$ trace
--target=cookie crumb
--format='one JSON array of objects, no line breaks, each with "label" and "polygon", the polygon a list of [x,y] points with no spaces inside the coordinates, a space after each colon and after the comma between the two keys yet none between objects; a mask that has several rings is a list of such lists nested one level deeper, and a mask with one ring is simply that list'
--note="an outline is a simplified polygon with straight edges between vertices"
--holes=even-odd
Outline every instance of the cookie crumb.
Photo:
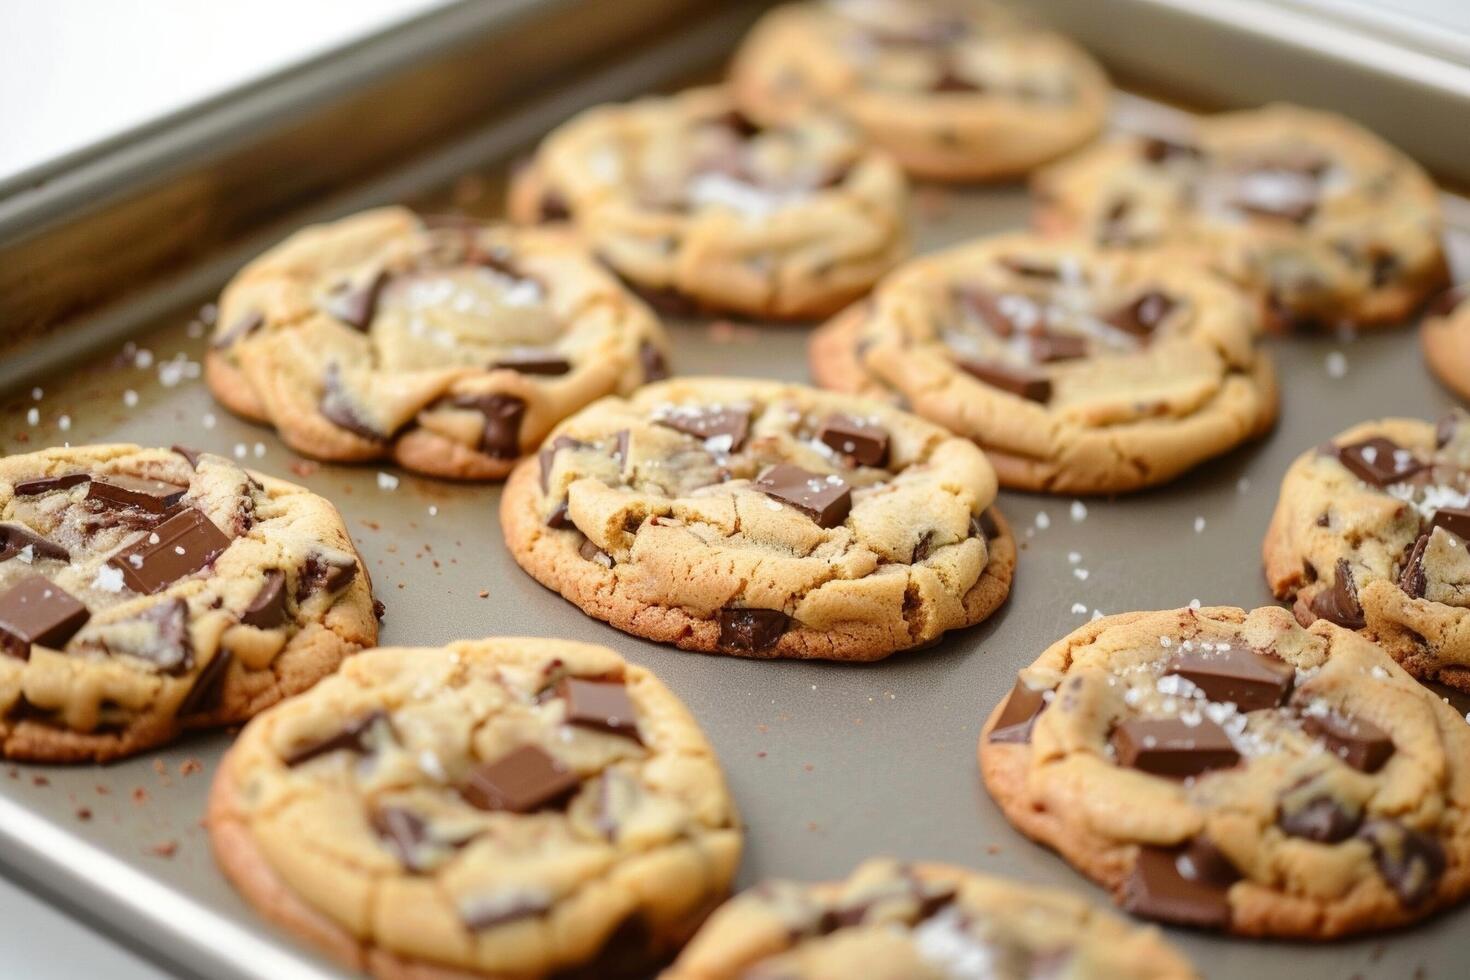
[{"label": "cookie crumb", "polygon": [[478,597],[483,599],[489,597],[489,591],[482,589],[477,593]]},{"label": "cookie crumb", "polygon": [[318,471],[319,465],[315,462],[304,460],[295,460],[289,465],[290,470],[296,475],[300,477],[307,477],[312,475]]},{"label": "cookie crumb", "polygon": [[186,776],[196,774],[203,771],[203,765],[200,760],[193,758],[189,758],[182,761],[179,767],[179,775]]},{"label": "cookie crumb", "polygon": [[78,820],[87,821],[91,820],[93,813],[91,809],[86,807],[78,807],[75,813]]},{"label": "cookie crumb", "polygon": [[172,858],[178,850],[178,842],[170,839],[151,846],[147,850],[156,856],[167,859]]},{"label": "cookie crumb", "polygon": [[45,787],[50,785],[50,781],[49,778],[43,775],[36,775],[31,778],[33,783],[36,787]]},{"label": "cookie crumb", "polygon": [[152,762],[152,766],[155,772],[161,776],[168,776],[168,769],[166,763],[161,759],[155,758]]},{"label": "cookie crumb", "polygon": [[149,798],[149,794],[146,788],[140,786],[135,788],[132,793],[132,799],[135,804],[142,804],[148,802]]}]

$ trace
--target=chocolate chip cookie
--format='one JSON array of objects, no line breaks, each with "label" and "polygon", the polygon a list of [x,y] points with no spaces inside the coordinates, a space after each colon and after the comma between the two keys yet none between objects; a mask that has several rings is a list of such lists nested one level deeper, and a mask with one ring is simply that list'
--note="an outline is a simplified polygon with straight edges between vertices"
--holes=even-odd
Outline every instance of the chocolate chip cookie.
[{"label": "chocolate chip cookie", "polygon": [[1447,267],[1442,245],[1442,218],[1437,189],[1418,165],[1368,131],[1341,117],[1282,103],[1259,109],[1205,117],[1169,137],[1125,136],[1079,154],[1036,175],[1033,186],[1038,203],[1037,223],[1045,230],[1081,233],[1100,243],[1124,246],[1171,244],[1198,249],[1217,269],[1264,297],[1274,327],[1397,324],[1447,283]]},{"label": "chocolate chip cookie", "polygon": [[596,264],[566,232],[488,227],[460,220],[428,221],[392,206],[301,231],[248,265],[224,290],[205,378],[219,401],[243,416],[272,424],[292,449],[318,458],[341,461],[388,459],[425,474],[466,479],[500,479],[561,419],[606,393],[626,393],[645,381],[667,376],[667,341],[653,314]]},{"label": "chocolate chip cookie", "polygon": [[1461,399],[1470,400],[1470,301],[1470,288],[1463,284],[1446,291],[1434,300],[1426,310],[1426,317],[1420,335],[1426,361],[1437,378]]},{"label": "chocolate chip cookie", "polygon": [[767,381],[705,378],[648,386],[629,399],[605,399],[559,426],[536,460],[526,462],[510,478],[502,500],[501,521],[508,548],[526,571],[591,615],[625,631],[690,650],[745,656],[872,660],[937,641],[946,631],[979,623],[999,606],[1009,593],[1016,555],[1014,538],[994,507],[995,473],[975,445],[881,403]]},{"label": "chocolate chip cookie", "polygon": [[1234,287],[1172,250],[1116,251],[1026,234],[1005,234],[915,259],[887,278],[869,301],[837,316],[814,335],[810,351],[811,374],[825,387],[891,399],[983,446],[1006,487],[1072,494],[1125,492],[1156,485],[1269,430],[1277,413],[1277,391],[1272,363],[1258,345],[1259,320],[1251,303]]},{"label": "chocolate chip cookie", "polygon": [[1436,424],[1412,419],[1389,419],[1361,424],[1299,457],[1288,470],[1263,548],[1267,579],[1276,597],[1293,602],[1298,620],[1305,624],[1321,618],[1370,635],[1414,676],[1470,690],[1470,555],[1470,416],[1459,410]]},{"label": "chocolate chip cookie", "polygon": [[0,753],[6,758],[60,762],[107,761],[160,745],[186,730],[235,724],[330,673],[347,656],[376,641],[377,629],[369,580],[340,517],[329,502],[296,486],[243,469],[223,457],[180,448],[170,450],[108,445],[54,449],[0,458]]},{"label": "chocolate chip cookie", "polygon": [[1222,607],[1119,615],[1096,620],[1055,644],[1021,673],[1011,694],[992,714],[982,733],[978,754],[986,785],[1011,822],[1105,886],[1125,909],[1140,917],[1245,935],[1322,939],[1399,926],[1461,901],[1470,887],[1470,728],[1456,710],[1416,682],[1371,640],[1322,620],[1305,629],[1279,606],[1251,611]]},{"label": "chocolate chip cookie", "polygon": [[658,308],[670,314],[689,315],[703,308],[765,318],[812,318],[830,314],[860,296],[907,253],[906,183],[897,166],[884,155],[864,148],[850,128],[835,120],[806,114],[763,129],[736,111],[722,89],[701,88],[670,97],[654,97],[587,110],[552,133],[514,181],[507,209],[517,222],[570,219],[600,258]]},{"label": "chocolate chip cookie", "polygon": [[828,0],[780,6],[759,22],[737,54],[730,83],[740,107],[754,119],[773,124],[788,120],[798,111],[814,105],[838,113],[858,126],[870,142],[894,156],[908,172],[925,178],[956,181],[1014,177],[1081,145],[1099,133],[1106,116],[1111,88],[1102,70],[1088,55],[1065,38],[1020,20],[1000,5],[982,0]]},{"label": "chocolate chip cookie", "polygon": [[1185,959],[1162,939],[1157,929],[1135,927],[1069,894],[981,875],[961,868],[935,864],[906,865],[890,859],[872,859],[861,864],[847,881],[815,884],[773,880],[752,888],[724,905],[699,932],[661,980],[739,980],[743,978],[903,978],[909,980],[1066,977],[1075,980],[1185,980],[1197,975]]},{"label": "chocolate chip cookie", "polygon": [[656,677],[602,647],[560,640],[499,638],[459,642],[437,649],[381,648],[362,653],[308,693],[289,700],[251,722],[223,761],[211,791],[208,826],[217,861],[233,883],[262,914],[354,968],[385,978],[637,978],[671,956],[726,894],[740,856],[742,834],[714,752],[688,711]]}]

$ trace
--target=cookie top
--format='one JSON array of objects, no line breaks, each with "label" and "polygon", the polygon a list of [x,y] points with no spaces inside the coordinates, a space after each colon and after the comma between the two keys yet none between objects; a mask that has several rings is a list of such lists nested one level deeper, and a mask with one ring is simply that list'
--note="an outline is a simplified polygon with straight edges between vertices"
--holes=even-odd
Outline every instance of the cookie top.
[{"label": "cookie top", "polygon": [[602,647],[559,640],[500,638],[453,643],[438,649],[381,648],[352,657],[336,675],[254,720],[224,758],[212,790],[208,824],[217,859],[232,881],[261,912],[350,964],[379,976],[532,978],[547,976],[640,976],[685,940],[726,892],[740,855],[741,833],[718,763],[692,716],[656,677]]},{"label": "cookie top", "polygon": [[299,451],[330,460],[394,459],[409,468],[441,477],[500,478],[560,419],[600,396],[666,376],[667,339],[651,313],[593,261],[565,232],[480,226],[466,221],[426,222],[404,208],[389,207],[303,230],[255,260],[237,275],[224,292],[205,375],[216,396],[235,412],[275,425],[286,443]]},{"label": "cookie top", "polygon": [[377,628],[368,579],[340,517],[331,504],[302,488],[245,470],[224,457],[193,451],[100,445],[45,450],[0,458],[0,753],[9,758],[67,762],[110,760],[166,742],[183,729],[236,723],[331,672],[345,656],[376,641]]},{"label": "cookie top", "polygon": [[1458,410],[1436,424],[1412,419],[1389,419],[1361,424],[1299,457],[1288,470],[1263,548],[1268,581],[1277,597],[1293,601],[1298,620],[1306,624],[1320,617],[1350,629],[1365,630],[1417,677],[1470,690],[1470,599],[1462,588],[1470,571],[1470,417]]},{"label": "cookie top", "polygon": [[1006,486],[1066,493],[1121,492],[1158,484],[1265,431],[1275,419],[1277,401],[1272,366],[1257,344],[1258,322],[1252,305],[1232,286],[1174,251],[1108,251],[1080,242],[1013,232],[914,259],[885,280],[869,303],[840,314],[813,337],[810,370],[823,386],[898,399],[917,413],[983,445]]},{"label": "cookie top", "polygon": [[987,787],[1013,823],[1110,889],[1124,908],[1140,917],[1255,936],[1323,938],[1398,926],[1460,901],[1470,884],[1470,727],[1455,709],[1415,681],[1372,641],[1321,620],[1305,630],[1278,606],[1251,611],[1224,607],[1119,615],[1098,620],[1057,642],[1019,676],[1015,689],[990,717],[980,740],[980,760]]},{"label": "cookie top", "polygon": [[1435,186],[1417,164],[1366,130],[1339,116],[1279,103],[1264,108],[1195,119],[1171,137],[1124,136],[1083,152],[1037,175],[1033,187],[1038,203],[1038,224],[1046,229],[1076,232],[1101,243],[1133,246],[1166,243],[1196,248],[1223,272],[1264,296],[1276,326],[1398,323],[1445,284],[1447,272],[1442,247],[1442,215]]},{"label": "cookie top", "polygon": [[884,155],[864,148],[850,128],[832,119],[805,114],[764,129],[736,111],[723,89],[701,88],[675,95],[589,109],[551,133],[512,186],[508,213],[522,223],[569,217],[601,258],[663,311],[687,315],[702,307],[764,317],[805,318],[830,314],[859,296],[907,253],[906,182],[896,165]]},{"label": "cookie top", "polygon": [[779,6],[757,24],[734,59],[730,85],[743,111],[766,123],[781,122],[814,105],[853,121],[869,141],[893,155],[911,174],[939,180],[994,179],[1019,175],[1088,141],[1103,127],[1111,88],[1099,65],[1063,36],[1039,29],[989,0],[827,0]]},{"label": "cookie top", "polygon": [[1429,304],[1420,336],[1427,363],[1439,380],[1462,399],[1470,400],[1470,301],[1470,288],[1462,284],[1446,291]]},{"label": "cookie top", "polygon": [[1135,927],[1065,892],[1032,887],[939,864],[906,865],[890,859],[872,859],[861,864],[845,882],[812,884],[774,880],[746,891],[719,909],[661,980],[736,980],[742,978],[902,977],[923,980],[978,977],[1067,977],[1076,980],[1178,980],[1197,976],[1186,960],[1163,940],[1156,929]]},{"label": "cookie top", "polygon": [[700,378],[647,386],[630,399],[605,399],[560,425],[539,456],[514,473],[502,501],[502,524],[511,553],[528,572],[596,617],[633,633],[694,650],[749,656],[870,660],[937,640],[945,631],[979,622],[1005,600],[1015,561],[1015,542],[992,506],[996,492],[995,472],[974,444],[879,402],[824,393],[802,386],[744,379]]}]

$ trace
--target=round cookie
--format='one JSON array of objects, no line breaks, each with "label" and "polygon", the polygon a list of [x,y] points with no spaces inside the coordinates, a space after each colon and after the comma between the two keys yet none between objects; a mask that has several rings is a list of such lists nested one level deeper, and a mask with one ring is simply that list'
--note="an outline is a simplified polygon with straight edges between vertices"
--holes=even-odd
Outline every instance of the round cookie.
[{"label": "round cookie", "polygon": [[605,399],[561,424],[535,461],[527,461],[511,476],[502,499],[501,522],[509,551],[526,571],[592,616],[630,633],[691,650],[744,656],[871,660],[938,641],[946,631],[979,623],[1001,604],[1009,592],[1016,556],[1015,541],[995,508],[995,473],[975,445],[879,402],[824,393],[806,387],[747,379],[699,378],[648,386],[629,399]]},{"label": "round cookie", "polygon": [[1426,311],[1426,318],[1421,328],[1420,336],[1427,363],[1440,382],[1450,389],[1461,399],[1470,400],[1470,301],[1470,289],[1462,285],[1448,290],[1435,300]]},{"label": "round cookie", "polygon": [[1198,976],[1185,959],[1162,939],[1157,929],[1136,927],[1067,893],[1038,888],[940,864],[903,864],[890,859],[871,859],[858,866],[847,881],[811,885],[788,881],[768,881],[732,899],[712,916],[660,980],[739,980],[756,977],[779,977],[794,980],[865,977],[874,980],[950,980],[954,978],[1068,977],[1074,980],[1185,980]]},{"label": "round cookie", "polygon": [[1470,574],[1466,545],[1470,538],[1470,416],[1459,410],[1436,424],[1410,419],[1389,419],[1361,424],[1299,457],[1288,469],[1263,547],[1267,581],[1276,597],[1292,602],[1297,619],[1305,625],[1321,617],[1345,627],[1365,631],[1414,676],[1470,691],[1470,599],[1463,586]]},{"label": "round cookie", "polygon": [[335,676],[253,720],[224,758],[210,794],[208,827],[217,860],[233,883],[262,914],[354,968],[395,980],[434,980],[644,977],[689,937],[729,889],[741,851],[741,829],[713,751],[688,711],[655,676],[600,646],[549,639],[498,638],[457,642],[438,649],[381,648],[354,656]]},{"label": "round cookie", "polygon": [[872,144],[892,154],[913,176],[949,181],[987,180],[1018,176],[1087,142],[1101,130],[1106,118],[1111,87],[1101,68],[1082,50],[1060,35],[1035,28],[989,0],[829,0],[779,6],[758,23],[734,59],[730,85],[740,106],[751,117],[769,124],[784,122],[803,109],[817,106],[851,120]]},{"label": "round cookie", "polygon": [[884,155],[864,148],[849,128],[831,119],[805,115],[762,130],[736,111],[723,89],[701,88],[675,95],[589,109],[553,132],[514,181],[507,206],[511,219],[524,223],[569,218],[603,260],[654,305],[670,314],[689,315],[703,308],[764,318],[803,319],[826,316],[866,293],[878,278],[907,254],[906,183],[897,166]]},{"label": "round cookie", "polygon": [[1398,324],[1447,282],[1448,272],[1442,245],[1443,220],[1436,187],[1418,165],[1368,131],[1341,117],[1283,103],[1193,120],[1184,132],[1168,137],[1124,136],[1080,153],[1036,175],[1037,225],[1046,231],[1082,234],[1100,243],[1125,246],[1169,244],[1196,249],[1220,271],[1264,297],[1274,327]]},{"label": "round cookie", "polygon": [[0,663],[0,754],[7,758],[57,762],[108,761],[168,742],[184,730],[237,724],[332,672],[345,657],[376,642],[377,626],[368,575],[334,506],[300,487],[243,469],[224,457],[190,450],[103,445],[52,449],[0,458]]},{"label": "round cookie", "polygon": [[1075,240],[1053,240],[1022,233],[988,238],[913,260],[886,279],[868,303],[852,307],[816,331],[810,347],[811,374],[823,387],[891,399],[983,447],[1007,487],[1067,494],[1120,493],[1157,485],[1270,430],[1278,403],[1273,365],[1258,344],[1256,310],[1234,287],[1173,251],[1105,251]]},{"label": "round cookie", "polygon": [[1011,822],[1110,890],[1125,909],[1140,917],[1244,935],[1323,939],[1404,925],[1462,900],[1470,886],[1470,728],[1456,710],[1414,680],[1370,640],[1321,620],[1305,629],[1279,606],[1246,611],[1224,607],[1126,614],[1099,619],[1059,641],[1022,672],[1010,696],[991,714],[980,739],[979,758],[986,786]]},{"label": "round cookie", "polygon": [[626,393],[645,381],[666,377],[667,340],[654,316],[588,256],[568,232],[481,226],[466,220],[427,221],[402,208],[388,207],[303,230],[250,263],[227,287],[221,299],[217,329],[205,362],[206,380],[219,401],[242,416],[274,425],[285,443],[307,455],[338,461],[389,459],[428,475],[469,479],[501,479],[561,419],[606,393]]}]

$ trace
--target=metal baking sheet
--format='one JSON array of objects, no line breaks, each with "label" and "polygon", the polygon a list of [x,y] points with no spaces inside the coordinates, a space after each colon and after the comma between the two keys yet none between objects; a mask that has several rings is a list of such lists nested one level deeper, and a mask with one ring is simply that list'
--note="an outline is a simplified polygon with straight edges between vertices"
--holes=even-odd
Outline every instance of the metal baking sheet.
[{"label": "metal baking sheet", "polygon": [[[1282,422],[1266,441],[1236,451],[1159,490],[1117,500],[1056,498],[1003,492],[999,504],[1018,530],[1022,549],[1013,598],[992,620],[925,651],[870,665],[751,661],[687,653],[629,637],[585,616],[521,572],[504,549],[497,524],[498,487],[444,483],[380,467],[313,465],[285,449],[271,431],[239,421],[214,404],[196,374],[205,343],[195,296],[125,348],[8,393],[0,410],[0,441],[9,453],[65,442],[183,443],[246,459],[251,466],[298,481],[334,501],[345,515],[387,609],[381,642],[421,646],[492,634],[558,636],[603,643],[658,673],[691,708],[715,744],[749,829],[739,886],[774,875],[813,879],[837,877],[871,854],[942,860],[1107,899],[1062,861],[1012,830],[980,786],[974,751],[983,717],[1011,685],[1016,670],[1092,614],[1203,603],[1268,603],[1258,549],[1282,473],[1296,453],[1367,417],[1394,414],[1434,417],[1452,404],[1422,368],[1415,335],[1408,328],[1363,337],[1292,338],[1270,342],[1284,380]],[[340,976],[339,971],[247,909],[215,870],[200,821],[210,778],[230,737],[222,732],[109,767],[11,766],[0,777],[0,860],[38,888],[181,973],[213,977]],[[1383,977],[1463,975],[1458,931],[1470,925],[1470,907],[1402,932],[1327,945],[1249,942],[1177,930],[1170,934],[1211,977]],[[721,322],[673,322],[676,371],[806,380],[806,329]],[[922,187],[915,192],[915,241],[924,250],[1025,223],[1027,207],[1020,188],[958,190]],[[464,178],[428,205],[494,215],[497,177],[489,172]],[[1470,202],[1447,195],[1457,269],[1470,271]],[[1171,109],[1126,96],[1118,106],[1117,125],[1139,129]]]}]

